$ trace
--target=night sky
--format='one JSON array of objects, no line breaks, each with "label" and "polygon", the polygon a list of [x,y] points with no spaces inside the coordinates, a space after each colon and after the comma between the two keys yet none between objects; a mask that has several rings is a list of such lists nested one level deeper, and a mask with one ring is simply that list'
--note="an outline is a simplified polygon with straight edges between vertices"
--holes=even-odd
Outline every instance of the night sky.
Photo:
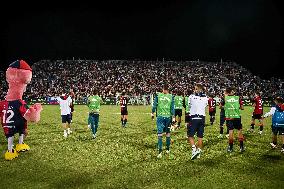
[{"label": "night sky", "polygon": [[26,4],[11,5],[6,7],[6,11],[1,11],[1,35],[0,39],[1,57],[1,69],[5,70],[8,64],[17,59],[27,60],[30,64],[41,59],[71,59],[72,57],[84,59],[132,59],[153,60],[164,58],[174,60],[204,60],[209,61],[230,60],[235,61],[263,78],[278,77],[284,78],[284,74],[280,73],[283,68],[283,52],[279,49],[283,48],[283,17],[279,1],[263,0],[232,1],[228,0],[201,0],[191,1],[162,2],[144,2],[128,4],[112,4],[108,2],[98,5],[76,4],[56,4],[50,1],[32,7]]}]

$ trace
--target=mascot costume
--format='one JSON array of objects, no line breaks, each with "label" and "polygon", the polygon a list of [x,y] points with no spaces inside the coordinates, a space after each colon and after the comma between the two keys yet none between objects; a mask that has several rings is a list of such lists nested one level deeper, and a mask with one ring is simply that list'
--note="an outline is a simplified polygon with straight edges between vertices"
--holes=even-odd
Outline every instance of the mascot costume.
[{"label": "mascot costume", "polygon": [[[41,104],[37,103],[30,107],[28,107],[26,103],[22,98],[24,92],[25,92],[27,84],[31,82],[32,76],[32,70],[30,66],[26,62],[22,60],[17,60],[9,65],[9,67],[6,72],[6,80],[8,83],[9,88],[6,96],[4,101],[0,101],[0,117],[2,126],[6,137],[8,142],[8,149],[5,155],[5,160],[11,160],[19,156],[18,152],[28,151],[31,148],[26,144],[24,143],[24,139],[27,134],[27,122],[38,122],[40,119],[40,113],[42,110]],[[19,132],[19,142],[14,150],[13,146],[14,140],[14,135]]]}]

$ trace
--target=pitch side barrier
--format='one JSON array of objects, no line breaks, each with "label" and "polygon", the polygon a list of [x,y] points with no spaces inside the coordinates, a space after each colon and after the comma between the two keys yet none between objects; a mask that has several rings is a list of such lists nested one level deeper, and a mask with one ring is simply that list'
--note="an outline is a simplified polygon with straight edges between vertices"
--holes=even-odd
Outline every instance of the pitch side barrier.
[{"label": "pitch side barrier", "polygon": [[[149,96],[145,96],[147,95],[139,97],[137,96],[129,97],[129,105],[151,105],[153,99]],[[29,104],[40,103],[44,105],[57,105],[58,103],[55,99],[55,98],[48,97],[46,98],[39,98],[27,99],[23,99]],[[119,105],[119,98],[115,97],[105,97],[104,96],[102,105]],[[263,98],[263,105],[269,107],[273,105],[273,101],[272,98]],[[75,105],[86,105],[87,103],[87,97],[85,97],[79,100],[75,100]],[[251,100],[248,99],[244,99],[243,101],[245,106],[251,106],[252,104]],[[219,105],[218,103],[217,101],[217,105]]]},{"label": "pitch side barrier", "polygon": [[[152,101],[150,95],[146,95],[142,96],[129,96],[129,105],[150,105]],[[25,101],[29,104],[42,103],[40,104],[47,105],[58,105],[58,103],[55,97],[48,97],[44,98],[31,98],[33,99],[24,98]],[[117,97],[102,97],[103,103],[101,104],[106,105],[119,105],[119,98]],[[86,105],[87,103],[87,97],[84,97],[79,100],[75,100],[75,105]]]}]

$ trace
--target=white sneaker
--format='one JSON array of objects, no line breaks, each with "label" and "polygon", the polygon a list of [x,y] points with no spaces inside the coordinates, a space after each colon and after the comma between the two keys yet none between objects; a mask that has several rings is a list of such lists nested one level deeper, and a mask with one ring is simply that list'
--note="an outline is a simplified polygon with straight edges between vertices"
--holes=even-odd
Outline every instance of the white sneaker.
[{"label": "white sneaker", "polygon": [[70,128],[68,131],[67,129],[67,134],[71,134],[72,132]]},{"label": "white sneaker", "polygon": [[223,138],[223,134],[219,134],[218,138],[220,139]]},{"label": "white sneaker", "polygon": [[88,129],[91,129],[91,125],[88,125]]},{"label": "white sneaker", "polygon": [[229,134],[226,134],[226,138],[229,138]]},{"label": "white sneaker", "polygon": [[192,151],[192,153],[191,160],[192,160],[196,159],[199,154],[200,156],[200,151],[198,150],[194,150],[196,151]]},{"label": "white sneaker", "polygon": [[199,159],[201,154],[201,149],[198,149],[199,153],[197,156],[197,159]]},{"label": "white sneaker", "polygon": [[284,148],[282,148],[280,152],[283,153],[284,153]]},{"label": "white sneaker", "polygon": [[162,158],[162,153],[163,152],[159,153],[157,157],[158,159]]},{"label": "white sneaker", "polygon": [[170,150],[166,150],[166,153],[169,154],[170,152]]},{"label": "white sneaker", "polygon": [[260,136],[263,132],[264,131],[259,131]]},{"label": "white sneaker", "polygon": [[272,143],[270,143],[270,144],[273,149],[277,148],[277,145],[276,145]]},{"label": "white sneaker", "polygon": [[64,136],[66,139],[68,135],[67,132],[66,133],[65,131],[63,136]]},{"label": "white sneaker", "polygon": [[93,135],[94,140],[97,136],[96,134],[93,134]]}]

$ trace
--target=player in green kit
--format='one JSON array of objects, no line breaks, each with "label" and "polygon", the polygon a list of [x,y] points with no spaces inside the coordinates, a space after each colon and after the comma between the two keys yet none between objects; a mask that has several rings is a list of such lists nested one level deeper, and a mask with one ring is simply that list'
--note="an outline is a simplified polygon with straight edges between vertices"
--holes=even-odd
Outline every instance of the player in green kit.
[{"label": "player in green kit", "polygon": [[190,108],[189,99],[189,95],[192,93],[191,90],[187,90],[187,92],[184,97],[183,102],[183,106],[185,109],[185,127],[187,128],[190,123]]},{"label": "player in green kit", "polygon": [[[175,120],[177,120],[177,129],[181,128],[180,127],[182,114],[183,102],[183,97],[181,92],[179,90],[177,94],[174,98],[175,115]],[[176,118],[177,117],[179,118]]]},{"label": "player in green kit", "polygon": [[170,151],[170,145],[171,141],[170,134],[170,126],[172,119],[175,120],[174,103],[174,99],[173,95],[169,93],[168,85],[164,83],[163,87],[163,91],[162,93],[158,93],[154,100],[154,102],[152,108],[152,112],[151,116],[153,117],[155,112],[157,111],[157,127],[158,143],[158,147],[159,153],[157,157],[157,158],[161,158],[162,156],[162,147],[163,143],[162,138],[164,131],[166,134],[166,152],[169,153]]},{"label": "player in green kit", "polygon": [[88,121],[91,127],[92,132],[93,134],[93,138],[95,139],[97,135],[96,132],[97,134],[98,125],[99,121],[99,117],[100,105],[102,101],[101,97],[98,95],[98,91],[96,90],[94,90],[93,93],[94,95],[88,97],[88,100],[87,105],[89,109],[89,116]]},{"label": "player in green kit", "polygon": [[238,129],[238,137],[240,144],[240,152],[241,152],[245,151],[244,144],[243,145],[244,138],[242,132],[241,114],[240,110],[243,110],[243,103],[239,96],[236,96],[235,93],[234,88],[228,87],[225,91],[224,96],[225,94],[224,110],[225,108],[225,116],[226,124],[229,130],[229,145],[227,151],[231,153],[233,151],[234,133],[233,134],[234,129]]}]

